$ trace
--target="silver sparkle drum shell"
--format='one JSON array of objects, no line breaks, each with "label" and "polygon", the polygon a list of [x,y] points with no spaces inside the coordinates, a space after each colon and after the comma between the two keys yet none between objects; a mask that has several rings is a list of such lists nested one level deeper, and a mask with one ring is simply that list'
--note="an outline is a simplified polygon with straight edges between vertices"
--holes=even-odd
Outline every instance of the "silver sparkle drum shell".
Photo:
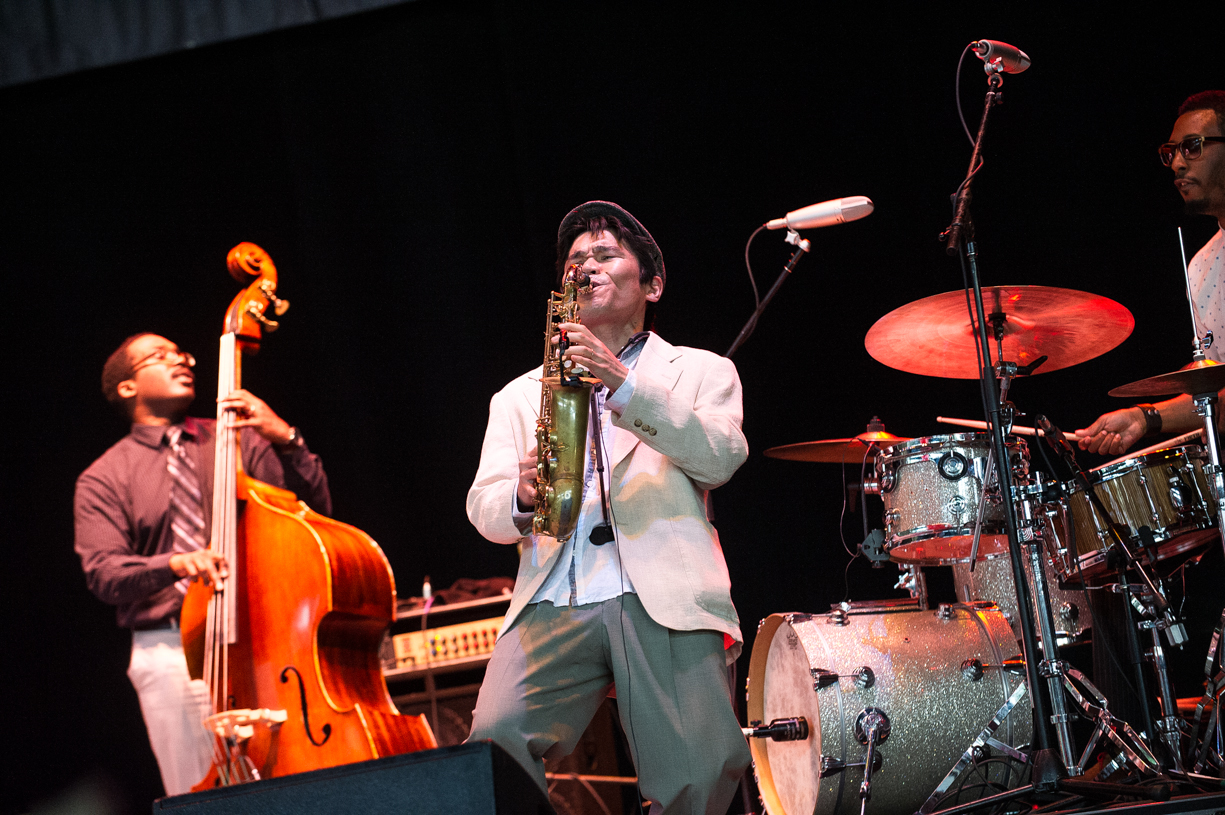
[{"label": "silver sparkle drum shell", "polygon": [[[952,568],[956,596],[961,602],[990,601],[995,603],[1010,625],[1017,640],[1023,639],[1018,614],[1019,605],[1009,557],[977,562],[972,573],[969,562],[954,564]],[[1090,634],[1091,616],[1082,590],[1076,589],[1059,588],[1056,569],[1051,559],[1044,550],[1041,558],[1055,629],[1057,644],[1061,647],[1088,640]],[[1024,560],[1026,577],[1032,592],[1034,584],[1033,567],[1027,556]]]},{"label": "silver sparkle drum shell", "polygon": [[[873,776],[869,813],[916,812],[1023,678],[995,668],[976,681],[962,674],[962,661],[974,658],[994,667],[1017,652],[1011,628],[994,605],[979,608],[956,607],[946,620],[937,611],[874,611],[871,605],[829,615],[775,614],[762,621],[753,647],[747,687],[748,717],[751,722],[803,716],[808,722],[810,737],[802,741],[749,740],[762,801],[769,815],[819,815],[860,812],[861,767],[853,767],[822,776],[822,755],[844,763],[863,762],[867,750],[854,735],[855,720],[866,706],[883,709],[891,722],[891,735],[878,749],[883,763]],[[1029,743],[1032,733],[1031,707],[1027,696],[996,731],[996,739],[1016,747]],[[852,675],[864,665],[872,669],[875,684],[864,690],[851,677],[815,691],[813,669]]]},{"label": "silver sparkle drum shell", "polygon": [[[984,479],[990,479],[977,558],[983,559],[1006,556],[1008,546],[1003,505],[995,477],[990,476],[988,465],[992,437],[985,433],[964,433],[917,438],[888,447],[876,460],[876,475],[885,509],[885,549],[892,561],[909,564],[942,565],[969,561]],[[1008,437],[1009,458],[1014,483],[1023,483],[1028,476],[1029,461],[1027,444],[1016,437]]]}]

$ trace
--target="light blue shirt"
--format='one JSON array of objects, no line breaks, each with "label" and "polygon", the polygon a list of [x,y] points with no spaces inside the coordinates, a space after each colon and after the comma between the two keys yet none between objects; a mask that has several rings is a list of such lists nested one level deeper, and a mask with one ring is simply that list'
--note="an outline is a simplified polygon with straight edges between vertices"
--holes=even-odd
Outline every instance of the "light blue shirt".
[{"label": "light blue shirt", "polygon": [[[575,530],[545,581],[529,602],[549,602],[555,606],[580,605],[604,601],[635,590],[628,576],[621,568],[617,539],[596,547],[589,539],[591,530],[604,522],[600,486],[591,447],[596,422],[590,421],[587,448],[587,468],[583,494],[583,504]],[[612,413],[620,414],[629,403],[636,386],[636,364],[647,335],[644,331],[634,337],[619,357],[629,370],[627,378],[611,397],[605,397],[606,390],[601,387],[596,391],[596,400],[599,408],[605,495],[610,495],[611,460],[613,429]],[[531,516],[516,511],[516,522]],[[615,517],[609,510],[615,532]]]}]

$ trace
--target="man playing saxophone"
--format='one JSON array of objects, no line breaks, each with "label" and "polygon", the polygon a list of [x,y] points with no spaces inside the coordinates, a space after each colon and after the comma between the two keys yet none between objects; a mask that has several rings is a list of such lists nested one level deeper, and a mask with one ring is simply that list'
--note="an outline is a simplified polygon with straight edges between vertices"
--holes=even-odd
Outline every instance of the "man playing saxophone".
[{"label": "man playing saxophone", "polygon": [[748,456],[742,429],[741,385],[733,363],[708,351],[671,345],[647,330],[667,276],[658,245],[637,219],[616,204],[592,200],[565,216],[558,232],[558,274],[574,264],[590,279],[590,293],[579,294],[578,322],[564,322],[565,357],[603,383],[592,389],[586,460],[587,479],[577,526],[564,540],[532,532],[537,483],[536,428],[541,401],[540,368],[515,379],[493,397],[479,468],[467,498],[468,517],[484,537],[498,543],[524,542],[514,593],[474,711],[471,739],[492,739],[517,759],[545,788],[543,758],[560,758],[570,753],[604,698],[613,688],[644,796],[652,801],[651,813],[724,813],[750,756],[732,706],[727,668],[741,651],[742,640],[719,539],[706,514],[706,492],[726,482]]}]

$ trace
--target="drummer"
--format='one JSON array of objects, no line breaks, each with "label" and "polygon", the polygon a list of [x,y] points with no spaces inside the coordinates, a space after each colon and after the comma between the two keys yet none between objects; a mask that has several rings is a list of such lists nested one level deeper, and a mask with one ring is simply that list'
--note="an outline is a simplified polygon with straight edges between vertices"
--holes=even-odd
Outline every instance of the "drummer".
[{"label": "drummer", "polygon": [[[1169,141],[1158,149],[1160,160],[1174,172],[1176,187],[1183,199],[1187,214],[1215,216],[1221,229],[1195,254],[1188,267],[1190,285],[1200,333],[1211,331],[1217,342],[1205,349],[1205,355],[1217,362],[1223,362],[1222,345],[1225,341],[1225,291],[1217,292],[1218,287],[1225,285],[1225,91],[1205,91],[1189,97],[1182,104]],[[1202,426],[1191,397],[1184,395],[1154,404],[1142,404],[1103,414],[1087,428],[1076,430],[1079,447],[1095,453],[1119,456],[1142,438],[1160,433],[1185,433]]]}]

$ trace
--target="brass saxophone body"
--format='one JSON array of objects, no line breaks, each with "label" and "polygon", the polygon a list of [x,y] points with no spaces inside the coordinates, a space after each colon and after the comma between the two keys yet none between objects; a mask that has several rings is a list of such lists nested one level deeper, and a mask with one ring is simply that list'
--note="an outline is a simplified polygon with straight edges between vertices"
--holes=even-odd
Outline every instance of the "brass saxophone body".
[{"label": "brass saxophone body", "polygon": [[540,415],[537,424],[537,495],[532,532],[554,537],[561,542],[568,540],[576,527],[583,501],[582,493],[586,472],[586,448],[591,388],[599,381],[570,361],[563,362],[562,356],[568,345],[565,335],[558,327],[561,322],[579,322],[578,296],[591,290],[589,278],[578,265],[571,264],[562,278],[562,292],[552,292],[547,305]]}]

